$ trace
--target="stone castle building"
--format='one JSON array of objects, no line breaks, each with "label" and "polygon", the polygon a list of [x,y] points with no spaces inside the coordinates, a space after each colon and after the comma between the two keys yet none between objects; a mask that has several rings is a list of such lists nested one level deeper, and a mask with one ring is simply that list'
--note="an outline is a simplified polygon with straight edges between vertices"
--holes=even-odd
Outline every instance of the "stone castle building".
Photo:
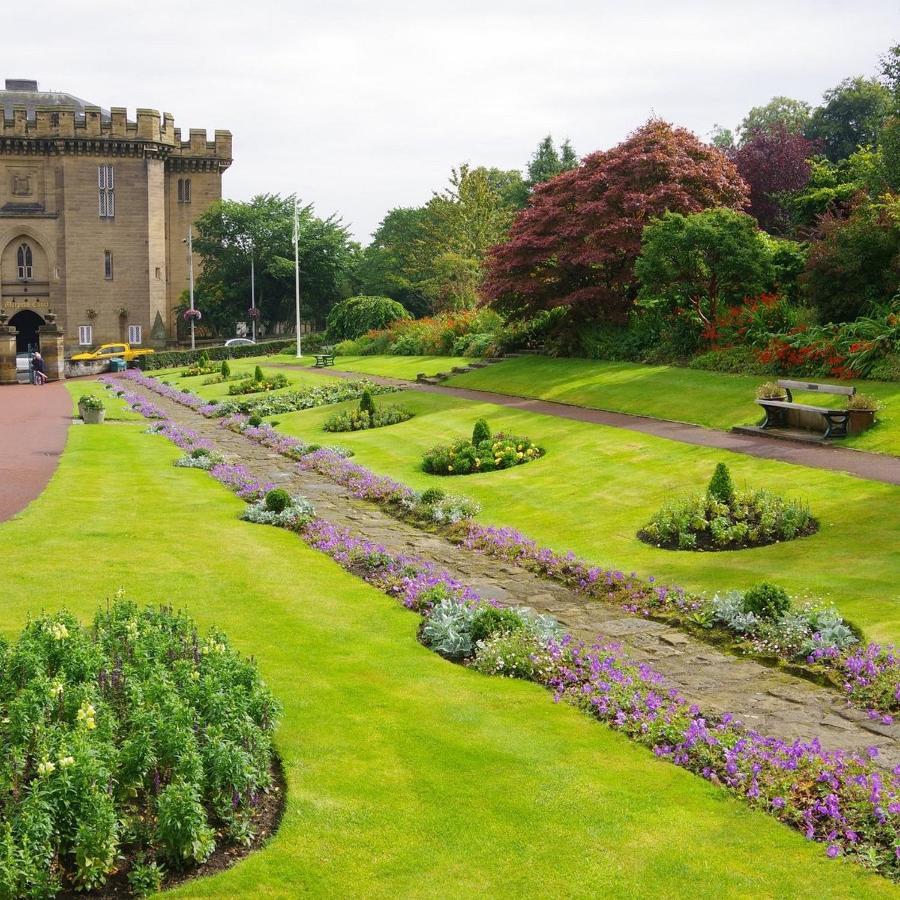
[{"label": "stone castle building", "polygon": [[66,354],[106,342],[126,341],[159,347],[176,338],[175,308],[188,284],[186,238],[189,226],[221,196],[222,173],[232,162],[232,133],[217,130],[210,142],[205,131],[191,129],[185,141],[171,114],[140,108],[131,122],[124,107],[105,110],[66,93],[40,91],[36,81],[6,80],[0,103],[0,322],[16,328],[18,351],[38,344],[49,312],[64,335]]}]

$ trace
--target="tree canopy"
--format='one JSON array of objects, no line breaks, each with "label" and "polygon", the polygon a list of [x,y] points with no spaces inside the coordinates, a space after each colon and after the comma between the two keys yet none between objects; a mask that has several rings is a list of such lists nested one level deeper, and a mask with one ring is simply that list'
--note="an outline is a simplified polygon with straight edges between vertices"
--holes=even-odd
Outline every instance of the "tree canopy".
[{"label": "tree canopy", "polygon": [[569,307],[577,317],[623,320],[634,301],[633,270],[645,224],[667,211],[689,213],[716,206],[740,208],[747,202],[747,187],[734,166],[721,151],[699,141],[691,132],[654,118],[613,149],[588,155],[579,166],[536,187],[529,206],[519,213],[510,231],[510,240],[493,248],[483,291],[497,308],[515,318],[529,318],[541,311],[559,306]]},{"label": "tree canopy", "polygon": [[[250,284],[251,258],[255,265],[257,305],[263,322],[293,321],[295,316],[293,229],[294,198],[263,193],[246,202],[223,200],[213,205],[195,223],[194,249],[202,257],[202,271],[196,283],[197,302],[204,314],[204,321],[225,333],[231,333],[235,323],[247,320],[251,293]],[[310,204],[300,208],[299,248],[300,262],[301,315],[322,323],[332,304],[350,292],[350,277],[356,245],[350,240],[346,227],[334,216],[324,219],[316,216]]]},{"label": "tree canopy", "polygon": [[542,139],[527,166],[527,176],[526,183],[529,189],[533,189],[535,185],[545,182],[549,180],[562,172],[573,169],[578,163],[577,156],[568,138],[560,146],[558,151],[554,145],[552,135],[548,134]]},{"label": "tree canopy", "polygon": [[400,303],[387,297],[369,296],[353,296],[340,301],[333,306],[327,317],[327,329],[329,338],[336,340],[357,338],[371,330],[382,328],[397,320],[410,318],[409,313]]},{"label": "tree canopy", "polygon": [[812,107],[808,103],[785,96],[776,96],[764,105],[751,108],[740,124],[741,145],[750,140],[760,132],[782,131],[794,135],[803,133],[809,122]]}]

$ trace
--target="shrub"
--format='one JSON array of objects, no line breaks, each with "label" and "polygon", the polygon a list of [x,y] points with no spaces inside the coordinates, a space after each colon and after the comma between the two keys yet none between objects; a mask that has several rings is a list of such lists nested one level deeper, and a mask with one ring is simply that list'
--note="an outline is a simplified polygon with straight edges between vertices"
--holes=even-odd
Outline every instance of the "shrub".
[{"label": "shrub", "polygon": [[764,490],[736,491],[731,504],[724,503],[708,492],[668,501],[638,533],[640,539],[665,549],[682,550],[731,550],[769,544],[814,533],[819,525],[802,503],[781,498]]},{"label": "shrub", "polygon": [[708,486],[707,491],[709,495],[724,504],[731,505],[734,500],[734,488],[729,470],[726,464],[718,463]]},{"label": "shrub", "polygon": [[265,499],[265,508],[270,511],[278,513],[283,511],[291,505],[291,496],[285,489],[277,488],[267,492]]},{"label": "shrub", "polygon": [[430,489],[417,496],[402,501],[403,506],[418,520],[439,525],[451,525],[465,519],[469,519],[477,515],[481,508],[478,503],[462,496],[447,494],[438,489]]},{"label": "shrub", "polygon": [[508,608],[498,608],[485,604],[477,612],[472,622],[471,632],[474,642],[483,641],[499,633],[508,633],[522,629],[525,625],[524,621],[514,609]]},{"label": "shrub", "polygon": [[275,354],[287,349],[295,348],[296,344],[294,340],[274,340],[253,345],[245,345],[230,347],[211,347],[202,351],[194,350],[164,351],[139,357],[135,361],[136,366],[145,371],[183,366],[196,362],[203,352],[211,360],[231,359]]},{"label": "shrub", "polygon": [[745,612],[751,613],[759,619],[770,621],[777,621],[790,609],[790,600],[787,593],[783,588],[764,582],[753,587],[744,594],[743,603]]},{"label": "shrub", "polygon": [[279,390],[287,386],[289,382],[285,374],[280,372],[268,378],[264,376],[261,368],[257,365],[253,377],[242,380],[229,386],[228,391],[229,396],[235,396]]},{"label": "shrub", "polygon": [[463,475],[509,468],[530,462],[544,455],[543,449],[532,443],[527,437],[509,436],[499,433],[476,444],[469,440],[463,439],[451,445],[434,447],[423,456],[422,469],[430,474],[441,475]]},{"label": "shrub", "polygon": [[408,311],[398,302],[387,297],[375,296],[354,296],[336,303],[329,312],[326,323],[328,336],[330,340],[356,339],[374,329],[382,329],[397,321],[411,318]]},{"label": "shrub", "polygon": [[432,649],[444,656],[453,659],[460,659],[470,655],[474,646],[471,630],[477,607],[449,599],[443,599],[433,606],[421,629],[423,642]]},{"label": "shrub", "polygon": [[756,389],[756,399],[781,399],[786,397],[785,389],[777,384],[777,382],[765,382]]},{"label": "shrub", "polygon": [[255,413],[250,415],[246,423],[251,427],[259,427],[263,424],[263,420],[261,416]]},{"label": "shrub", "polygon": [[220,374],[223,380],[223,381],[227,381],[231,376],[231,370],[229,364],[227,360],[223,360],[220,367]]},{"label": "shrub", "polygon": [[207,860],[215,847],[217,832],[225,836],[237,823],[251,834],[256,814],[251,798],[271,787],[272,737],[279,709],[251,661],[241,658],[218,631],[202,636],[189,616],[166,609],[142,609],[118,596],[86,629],[66,611],[37,618],[26,624],[17,642],[3,647],[0,669],[0,717],[4,724],[0,755],[0,897],[48,897],[63,892],[103,890],[112,875],[131,866],[131,887],[139,896],[160,887],[159,859],[177,868]]},{"label": "shrub", "polygon": [[361,396],[359,404],[359,411],[372,417],[373,417],[376,411],[375,403],[371,391],[365,388]]},{"label": "shrub", "polygon": [[404,422],[411,418],[415,414],[403,408],[391,405],[377,408],[372,413],[358,409],[340,412],[328,417],[323,424],[323,430],[330,432],[342,432],[362,430],[383,427]]},{"label": "shrub", "polygon": [[79,398],[78,403],[79,410],[80,409],[92,410],[97,411],[105,409],[105,406],[101,397],[91,394],[84,394]]},{"label": "shrub", "polygon": [[254,370],[253,381],[256,382],[261,382],[265,381],[262,369],[259,365],[256,365]]},{"label": "shrub", "polygon": [[[273,489],[262,499],[251,503],[244,509],[241,519],[257,524],[263,524],[296,530],[311,521],[315,516],[315,510],[311,502],[302,496],[292,496],[281,489]],[[269,507],[269,497],[273,494],[277,495],[275,507]]]},{"label": "shrub", "polygon": [[483,674],[539,681],[552,670],[553,661],[545,645],[531,629],[520,628],[496,633],[478,646],[472,667]]},{"label": "shrub", "polygon": [[436,488],[430,488],[421,493],[421,501],[424,503],[430,504],[442,501],[446,495],[442,489]]},{"label": "shrub", "polygon": [[491,434],[488,424],[483,418],[479,418],[474,424],[472,436],[472,444],[477,446],[483,441],[490,440]]}]

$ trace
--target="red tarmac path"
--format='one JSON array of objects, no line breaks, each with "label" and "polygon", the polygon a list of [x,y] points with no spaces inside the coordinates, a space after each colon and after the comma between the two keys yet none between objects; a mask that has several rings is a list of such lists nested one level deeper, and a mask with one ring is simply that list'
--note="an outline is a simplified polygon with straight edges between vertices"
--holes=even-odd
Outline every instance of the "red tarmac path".
[{"label": "red tarmac path", "polygon": [[53,382],[40,387],[28,384],[0,386],[0,521],[4,521],[19,512],[41,493],[53,475],[66,442],[73,415],[72,398],[62,382]]}]

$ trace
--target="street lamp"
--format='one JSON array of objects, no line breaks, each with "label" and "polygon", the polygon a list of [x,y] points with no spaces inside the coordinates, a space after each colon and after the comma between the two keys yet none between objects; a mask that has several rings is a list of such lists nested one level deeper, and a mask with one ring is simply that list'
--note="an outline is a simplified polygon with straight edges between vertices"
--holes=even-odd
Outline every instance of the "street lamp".
[{"label": "street lamp", "polygon": [[187,239],[182,242],[187,244],[188,254],[189,282],[190,310],[191,349],[195,350],[195,320],[193,263],[192,256],[192,226],[189,226]]},{"label": "street lamp", "polygon": [[256,329],[256,320],[255,285],[255,253],[251,253],[251,316],[252,338],[255,344],[257,338]]}]

